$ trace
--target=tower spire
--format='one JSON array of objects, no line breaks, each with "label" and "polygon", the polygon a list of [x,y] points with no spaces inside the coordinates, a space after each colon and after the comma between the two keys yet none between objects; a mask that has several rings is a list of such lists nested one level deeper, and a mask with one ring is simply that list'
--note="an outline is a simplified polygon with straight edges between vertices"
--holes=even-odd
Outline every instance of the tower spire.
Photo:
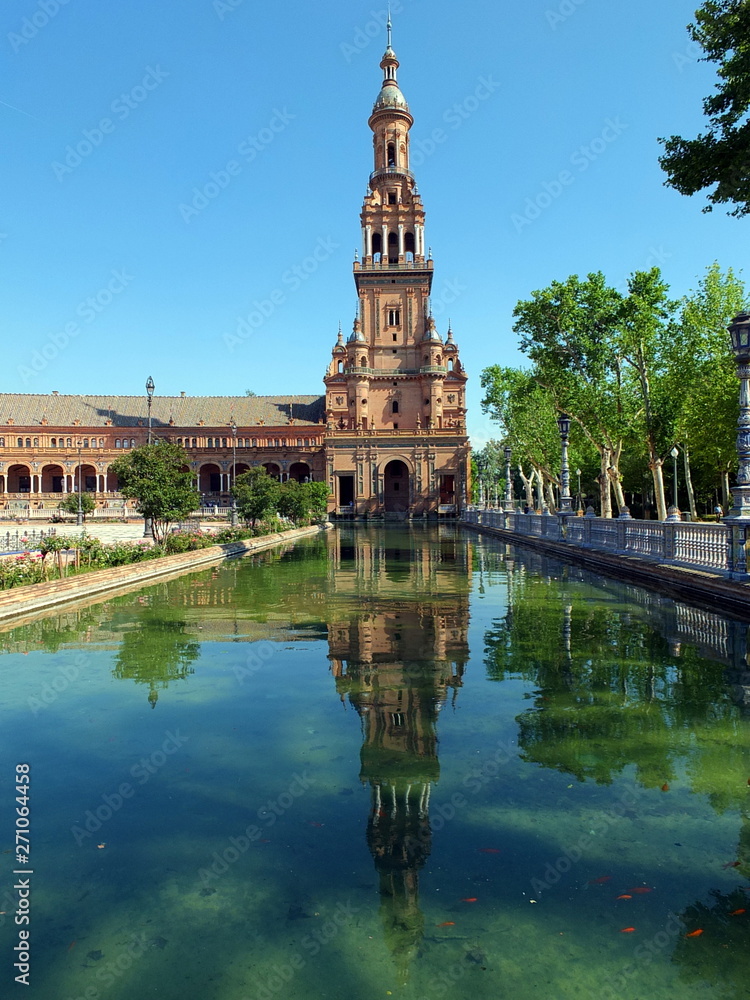
[{"label": "tower spire", "polygon": [[387,36],[387,48],[392,48],[392,30],[391,11],[390,2],[388,5]]}]

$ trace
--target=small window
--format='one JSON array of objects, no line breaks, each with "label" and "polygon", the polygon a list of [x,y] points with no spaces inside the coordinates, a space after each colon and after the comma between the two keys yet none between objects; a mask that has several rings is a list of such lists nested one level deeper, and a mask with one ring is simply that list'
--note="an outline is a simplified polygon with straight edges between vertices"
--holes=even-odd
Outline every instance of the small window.
[{"label": "small window", "polygon": [[17,437],[17,447],[22,448],[23,446],[23,438],[19,437],[18,439]]},{"label": "small window", "polygon": [[297,447],[303,447],[303,439],[299,438],[298,440],[297,438]]},{"label": "small window", "polygon": [[389,205],[395,205],[397,202],[396,194],[393,192],[389,192],[388,197],[388,201]]},{"label": "small window", "polygon": [[114,445],[116,450],[121,448],[121,439],[115,439]]},{"label": "small window", "polygon": [[395,399],[392,403],[392,411],[395,415],[395,413],[399,413],[399,402]]},{"label": "small window", "polygon": [[393,429],[396,430],[398,429],[399,425],[398,423],[394,423],[393,425]]},{"label": "small window", "polygon": [[130,447],[132,448],[136,447],[136,443],[135,439],[131,439],[130,442]]},{"label": "small window", "polygon": [[4,437],[0,437],[0,446],[5,447],[5,439]]},{"label": "small window", "polygon": [[192,447],[195,448],[197,447],[197,440],[196,438],[192,438]]},{"label": "small window", "polygon": [[53,438],[51,440],[51,447],[56,447],[56,440],[57,439]]},{"label": "small window", "polygon": [[84,448],[88,448],[89,446],[89,438],[88,440],[87,438],[83,440],[83,446]]},{"label": "small window", "polygon": [[227,438],[222,438],[222,447],[226,448],[227,446]]},{"label": "small window", "polygon": [[99,447],[102,448],[105,446],[105,442],[103,438],[100,438],[99,441]]},{"label": "small window", "polygon": [[388,326],[400,326],[400,309],[388,309]]},{"label": "small window", "polygon": [[392,338],[393,342],[397,342],[397,334],[393,333]]},{"label": "small window", "polygon": [[69,436],[66,440],[66,447],[70,448],[71,446],[71,439]]},{"label": "small window", "polygon": [[30,438],[26,438],[26,447],[29,448],[31,447],[31,440]]},{"label": "small window", "polygon": [[33,443],[34,447],[38,447],[39,445],[39,441],[38,437],[36,437],[33,439]]},{"label": "small window", "polygon": [[257,447],[257,439],[252,439],[252,447]]}]

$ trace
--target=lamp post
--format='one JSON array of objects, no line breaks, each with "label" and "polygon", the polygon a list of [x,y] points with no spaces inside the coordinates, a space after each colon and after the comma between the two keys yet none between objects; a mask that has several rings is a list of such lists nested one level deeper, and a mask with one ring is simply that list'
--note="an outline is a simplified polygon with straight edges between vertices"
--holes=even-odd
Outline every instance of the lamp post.
[{"label": "lamp post", "polygon": [[561,440],[561,483],[560,506],[559,513],[562,515],[572,514],[572,499],[570,495],[570,473],[568,461],[568,445],[570,426],[570,419],[567,414],[562,413],[557,421]]},{"label": "lamp post", "polygon": [[82,497],[81,491],[82,479],[81,459],[82,440],[77,440],[78,466],[78,480],[77,513],[77,518],[76,522],[77,526],[82,526],[83,522]]},{"label": "lamp post", "polygon": [[732,498],[732,508],[724,519],[731,521],[750,521],[750,313],[744,312],[736,316],[729,328],[732,349],[734,353],[740,385],[739,400],[739,414],[737,428],[736,446],[739,462],[735,486],[731,488]]},{"label": "lamp post", "polygon": [[236,478],[236,454],[237,426],[233,417],[231,424],[232,442],[232,452],[233,456],[232,469],[230,480],[232,489],[231,510],[231,526],[236,528],[238,524],[237,509],[237,502],[233,490]]},{"label": "lamp post", "polygon": [[582,512],[581,484],[581,468],[576,468],[577,484],[578,511]]},{"label": "lamp post", "polygon": [[[148,419],[147,444],[151,446],[152,440],[152,399],[155,389],[155,385],[151,376],[148,376],[145,386],[147,395]],[[153,525],[151,517],[146,517],[144,521],[144,538],[153,538]]]},{"label": "lamp post", "polygon": [[677,459],[680,453],[676,446],[671,449],[670,454],[673,460],[673,503],[668,510],[668,515],[666,519],[669,522],[681,521],[681,516],[678,505],[677,472]]},{"label": "lamp post", "polygon": [[511,464],[512,450],[510,446],[505,446],[504,450],[505,466],[505,478],[506,476],[504,506],[506,512],[512,512],[514,509],[512,484],[511,475]]}]

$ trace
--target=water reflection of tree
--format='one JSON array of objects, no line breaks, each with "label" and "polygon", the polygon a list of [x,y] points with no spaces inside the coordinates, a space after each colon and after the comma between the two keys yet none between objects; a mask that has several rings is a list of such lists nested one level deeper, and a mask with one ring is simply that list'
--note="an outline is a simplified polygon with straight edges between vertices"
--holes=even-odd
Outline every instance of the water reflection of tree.
[{"label": "water reflection of tree", "polygon": [[116,678],[149,685],[149,701],[153,708],[158,698],[158,689],[167,687],[170,682],[184,679],[194,672],[192,665],[200,656],[200,644],[186,634],[188,624],[181,619],[165,617],[150,610],[141,615],[131,628],[124,632],[115,659],[113,674]]},{"label": "water reflection of tree", "polygon": [[[680,981],[684,983],[711,983],[712,995],[727,1000],[744,1000],[748,994],[747,984],[750,978],[750,952],[747,947],[748,925],[750,918],[750,893],[739,887],[728,893],[713,890],[711,903],[698,901],[687,907],[679,915],[683,927],[673,949],[672,961],[680,967]],[[702,934],[689,937],[695,930],[701,930]]]},{"label": "water reflection of tree", "polygon": [[[527,759],[576,776],[607,784],[627,766],[634,763],[640,783],[651,788],[673,778],[678,762],[690,753],[688,766],[697,786],[710,785],[717,806],[730,804],[725,793],[715,789],[717,737],[725,736],[721,746],[722,768],[729,773],[725,788],[738,787],[738,775],[744,766],[737,744],[739,713],[729,697],[721,667],[705,660],[691,647],[683,646],[678,657],[667,639],[615,597],[609,597],[583,583],[517,573],[511,564],[508,611],[485,635],[485,653],[488,676],[493,679],[520,678],[534,685],[530,709],[518,717],[520,745]],[[712,740],[700,740],[701,729],[711,727]]]}]

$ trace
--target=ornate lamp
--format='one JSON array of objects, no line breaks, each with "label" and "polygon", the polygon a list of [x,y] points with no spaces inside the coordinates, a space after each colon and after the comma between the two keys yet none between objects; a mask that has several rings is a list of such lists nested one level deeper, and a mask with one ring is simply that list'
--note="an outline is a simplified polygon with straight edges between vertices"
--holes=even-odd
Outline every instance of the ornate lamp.
[{"label": "ornate lamp", "polygon": [[568,443],[571,421],[567,414],[562,413],[557,421],[561,439],[561,484],[560,507],[559,514],[573,514],[572,501],[570,494],[570,473],[568,461]]},{"label": "ornate lamp", "polygon": [[737,474],[737,485],[731,488],[733,499],[732,507],[724,520],[750,520],[750,313],[745,312],[738,315],[728,328],[740,383],[739,404],[736,445],[739,462]]}]

